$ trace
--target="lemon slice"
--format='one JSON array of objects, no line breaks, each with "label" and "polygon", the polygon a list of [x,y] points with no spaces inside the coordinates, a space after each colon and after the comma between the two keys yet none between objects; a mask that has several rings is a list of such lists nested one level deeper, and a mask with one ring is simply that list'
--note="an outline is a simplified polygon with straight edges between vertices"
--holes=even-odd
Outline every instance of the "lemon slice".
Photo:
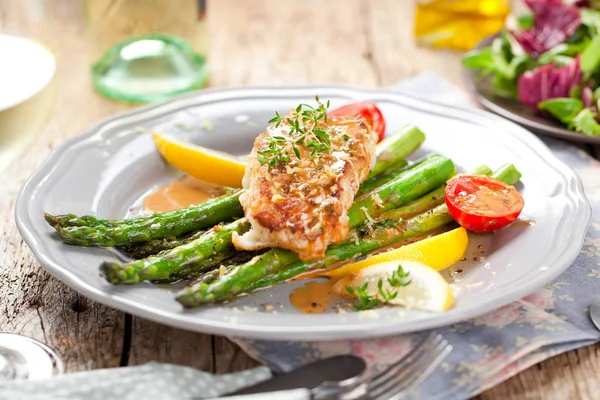
[{"label": "lemon slice", "polygon": [[219,185],[230,187],[242,187],[242,179],[244,175],[246,166],[244,162],[235,156],[178,140],[170,136],[154,133],[153,138],[156,146],[160,154],[173,166],[189,175],[201,180]]},{"label": "lemon slice", "polygon": [[[367,284],[366,291],[369,295],[376,297],[381,301],[385,301],[389,304],[402,306],[407,308],[438,312],[446,311],[454,305],[454,295],[448,283],[435,269],[421,263],[412,261],[391,261],[376,264],[361,270],[356,274],[344,277],[333,285],[333,292],[340,294],[347,292],[346,286],[350,286],[356,289]],[[400,264],[411,281],[407,286],[399,287],[391,287],[388,280],[398,269]],[[378,282],[382,280],[382,291],[396,292],[396,297],[386,300],[382,296],[378,288]]]},{"label": "lemon slice", "polygon": [[463,258],[467,250],[469,242],[467,231],[461,227],[448,232],[431,237],[384,253],[378,254],[357,262],[346,265],[340,268],[324,272],[322,275],[333,278],[337,278],[355,273],[365,268],[382,262],[402,260],[419,262],[439,271],[449,267]]}]

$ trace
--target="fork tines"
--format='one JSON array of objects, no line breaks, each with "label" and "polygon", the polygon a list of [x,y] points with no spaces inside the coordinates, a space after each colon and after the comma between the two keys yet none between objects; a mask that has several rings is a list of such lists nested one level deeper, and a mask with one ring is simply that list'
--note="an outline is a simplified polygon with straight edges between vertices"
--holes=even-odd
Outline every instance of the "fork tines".
[{"label": "fork tines", "polygon": [[431,333],[404,357],[390,366],[384,371],[372,378],[368,385],[367,391],[369,399],[386,400],[420,384],[429,376],[446,357],[453,348],[439,334]]}]

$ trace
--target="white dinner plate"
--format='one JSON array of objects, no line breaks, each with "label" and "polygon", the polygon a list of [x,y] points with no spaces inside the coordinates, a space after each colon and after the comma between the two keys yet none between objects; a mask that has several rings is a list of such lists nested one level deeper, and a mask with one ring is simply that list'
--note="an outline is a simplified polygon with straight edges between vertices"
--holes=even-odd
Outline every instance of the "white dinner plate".
[{"label": "white dinner plate", "polygon": [[[393,92],[337,86],[310,86],[304,87],[250,88],[202,91],[112,117],[60,145],[21,190],[16,207],[16,218],[20,232],[44,268],[79,292],[97,301],[135,315],[185,329],[209,333],[278,340],[326,340],[369,337],[403,333],[437,327],[478,316],[529,294],[555,278],[569,266],[580,250],[591,214],[580,180],[573,171],[557,159],[539,139],[515,124],[482,111],[463,109],[427,102]],[[117,253],[107,249],[74,247],[63,244],[43,218],[43,212],[90,214],[111,218],[121,218],[149,192],[175,179],[177,175],[158,154],[148,130],[166,132],[208,147],[243,155],[250,150],[254,139],[276,111],[284,112],[302,102],[311,102],[315,95],[332,101],[332,108],[358,99],[375,101],[381,107],[387,121],[388,133],[408,123],[416,124],[427,134],[427,140],[414,158],[432,151],[451,157],[459,169],[465,171],[485,163],[493,169],[511,162],[524,174],[518,188],[526,200],[522,219],[535,221],[535,225],[517,224],[495,234],[472,237],[468,260],[459,266],[464,271],[455,277],[456,305],[446,313],[427,313],[388,307],[361,313],[300,314],[288,302],[289,291],[301,283],[279,285],[225,304],[185,310],[174,299],[174,293],[167,287],[147,283],[113,287],[98,274],[101,261],[123,258]],[[484,243],[486,255],[477,254],[477,245]]]}]

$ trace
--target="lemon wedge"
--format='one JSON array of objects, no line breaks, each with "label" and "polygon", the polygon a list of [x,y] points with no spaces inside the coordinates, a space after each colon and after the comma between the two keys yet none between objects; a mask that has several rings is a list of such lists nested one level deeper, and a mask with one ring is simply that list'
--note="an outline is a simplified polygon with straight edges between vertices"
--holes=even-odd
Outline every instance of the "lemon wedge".
[{"label": "lemon wedge", "polygon": [[[333,292],[342,295],[347,294],[347,286],[354,288],[360,288],[367,284],[365,293],[389,304],[402,306],[407,308],[438,312],[446,311],[454,305],[455,297],[449,285],[439,272],[432,268],[419,262],[409,261],[389,261],[376,264],[363,269],[356,274],[344,277],[333,285]],[[392,287],[387,280],[398,270],[399,264],[408,275],[411,282],[406,286]],[[387,299],[383,298],[377,285],[382,280],[382,292],[396,292],[395,298]]]},{"label": "lemon wedge", "polygon": [[469,240],[466,229],[461,227],[451,231],[418,241],[387,252],[378,254],[367,258],[363,260],[346,265],[340,268],[324,272],[320,275],[332,278],[339,278],[347,275],[354,274],[363,269],[382,262],[403,260],[419,262],[439,271],[449,267],[463,258],[468,248]]},{"label": "lemon wedge", "polygon": [[156,146],[160,154],[173,166],[189,175],[201,180],[223,186],[232,187],[242,187],[242,179],[244,175],[246,166],[242,160],[232,155],[210,149],[190,143],[184,142],[170,136],[156,133],[154,133],[153,138]]}]

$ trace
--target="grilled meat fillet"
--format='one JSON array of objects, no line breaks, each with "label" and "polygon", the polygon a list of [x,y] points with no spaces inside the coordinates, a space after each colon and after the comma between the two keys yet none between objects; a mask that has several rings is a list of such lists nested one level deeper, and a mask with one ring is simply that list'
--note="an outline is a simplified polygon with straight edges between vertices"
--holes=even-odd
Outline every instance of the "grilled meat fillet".
[{"label": "grilled meat fillet", "polygon": [[322,257],[329,244],[340,242],[347,236],[349,229],[348,213],[360,184],[365,180],[375,161],[375,151],[377,136],[361,118],[322,118],[318,120],[309,120],[295,111],[288,113],[279,124],[271,124],[265,132],[257,137],[243,181],[245,193],[239,198],[252,229],[242,236],[234,235],[233,242],[237,249],[254,250],[271,247],[285,248],[297,252],[302,260],[307,260]]}]

